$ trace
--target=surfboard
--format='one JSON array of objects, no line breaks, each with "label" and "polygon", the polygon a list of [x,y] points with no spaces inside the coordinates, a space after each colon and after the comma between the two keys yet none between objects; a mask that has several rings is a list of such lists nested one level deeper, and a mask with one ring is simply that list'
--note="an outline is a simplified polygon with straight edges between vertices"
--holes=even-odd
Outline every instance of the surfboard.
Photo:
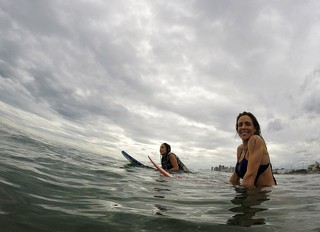
[{"label": "surfboard", "polygon": [[122,155],[131,163],[138,166],[146,166],[131,156],[126,152],[124,151],[122,151]]},{"label": "surfboard", "polygon": [[154,166],[163,176],[168,177],[172,177],[172,175],[171,174],[167,172],[156,164],[150,157],[149,155],[148,157],[149,159]]}]

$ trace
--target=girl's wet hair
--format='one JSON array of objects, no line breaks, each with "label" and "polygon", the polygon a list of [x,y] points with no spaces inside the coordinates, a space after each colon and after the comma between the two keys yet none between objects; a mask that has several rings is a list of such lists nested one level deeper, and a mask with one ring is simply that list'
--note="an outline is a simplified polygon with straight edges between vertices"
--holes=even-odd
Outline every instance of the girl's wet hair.
[{"label": "girl's wet hair", "polygon": [[163,145],[165,145],[167,152],[167,153],[171,152],[171,146],[167,143],[163,143]]},{"label": "girl's wet hair", "polygon": [[247,112],[245,111],[241,113],[240,112],[236,120],[236,130],[238,130],[238,121],[240,117],[244,116],[248,116],[252,119],[254,127],[256,130],[255,134],[261,136],[261,131],[260,126],[257,119],[256,118],[251,112]]}]

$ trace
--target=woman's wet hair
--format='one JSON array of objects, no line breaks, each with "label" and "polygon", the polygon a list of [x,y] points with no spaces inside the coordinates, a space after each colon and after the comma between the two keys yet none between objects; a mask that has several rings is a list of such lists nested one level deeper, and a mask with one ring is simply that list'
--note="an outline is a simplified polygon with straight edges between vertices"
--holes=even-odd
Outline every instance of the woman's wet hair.
[{"label": "woman's wet hair", "polygon": [[251,112],[247,112],[245,111],[241,113],[240,112],[236,120],[236,130],[238,130],[238,121],[240,117],[245,116],[249,116],[252,120],[254,127],[256,130],[255,134],[261,136],[261,131],[260,126],[257,119],[256,118]]}]

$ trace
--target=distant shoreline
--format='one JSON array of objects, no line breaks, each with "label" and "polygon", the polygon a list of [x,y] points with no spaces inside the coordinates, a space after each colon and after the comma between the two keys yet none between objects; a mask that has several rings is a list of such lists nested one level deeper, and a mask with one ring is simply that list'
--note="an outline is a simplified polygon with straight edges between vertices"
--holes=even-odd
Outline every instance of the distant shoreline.
[{"label": "distant shoreline", "polygon": [[273,171],[273,174],[278,174],[282,175],[291,174],[315,174],[313,173],[308,173],[308,170],[306,169],[289,170],[284,172],[282,170],[282,172],[276,169],[276,170]]},{"label": "distant shoreline", "polygon": [[296,169],[288,170],[284,171],[283,169],[275,169],[273,173],[276,174],[320,174],[320,166],[319,162],[316,161],[315,163],[310,165],[305,169]]},{"label": "distant shoreline", "polygon": [[[283,168],[273,169],[273,174],[281,174],[279,175],[286,174],[320,174],[320,166],[319,162],[316,161],[315,163],[310,165],[305,169],[287,169]],[[234,171],[234,166],[226,167],[224,165],[220,165],[216,167],[211,167],[211,171],[217,171],[230,173]]]}]

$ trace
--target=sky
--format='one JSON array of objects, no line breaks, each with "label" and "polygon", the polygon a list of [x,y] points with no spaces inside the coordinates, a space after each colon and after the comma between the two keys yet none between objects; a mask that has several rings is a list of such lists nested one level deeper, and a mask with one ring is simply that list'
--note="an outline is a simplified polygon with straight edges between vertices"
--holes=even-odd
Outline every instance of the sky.
[{"label": "sky", "polygon": [[241,142],[235,131],[236,116],[241,112],[250,111],[257,117],[274,167],[302,167],[320,160],[320,0],[271,0],[267,1],[257,0],[155,0],[151,1],[131,0],[29,0],[0,0],[0,100],[2,121],[35,129],[39,132],[98,149],[107,155],[122,158],[120,151],[124,150],[143,162],[148,162],[147,155],[159,158],[159,148],[162,142],[170,143],[172,149],[189,168],[200,169],[220,165],[234,165],[236,161],[236,148]]}]

